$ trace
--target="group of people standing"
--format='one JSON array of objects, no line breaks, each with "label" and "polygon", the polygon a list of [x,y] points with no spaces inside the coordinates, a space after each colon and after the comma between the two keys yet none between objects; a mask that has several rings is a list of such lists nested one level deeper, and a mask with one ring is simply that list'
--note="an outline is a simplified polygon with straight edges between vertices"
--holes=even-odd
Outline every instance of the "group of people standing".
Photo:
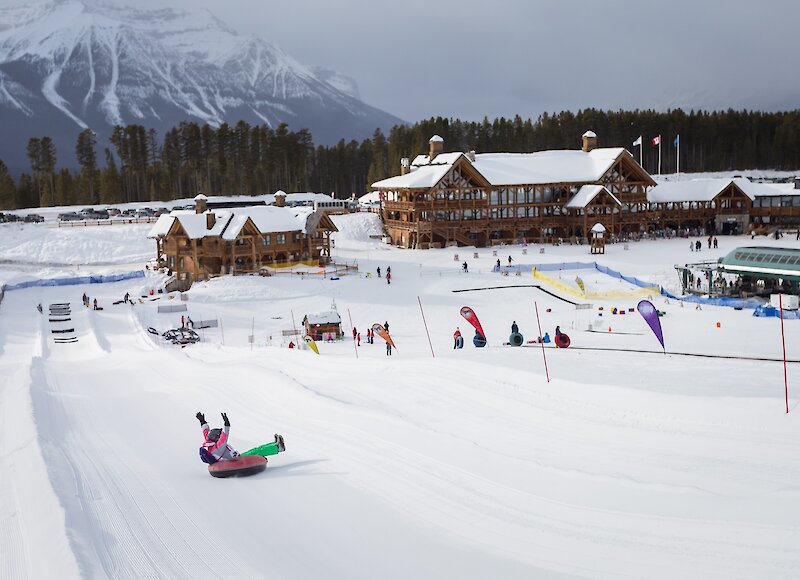
[{"label": "group of people standing", "polygon": [[[716,236],[711,235],[707,238],[708,249],[712,249],[712,247],[717,250],[718,246],[718,240]],[[699,252],[702,250],[702,244],[701,240],[698,240],[694,242],[690,242],[690,251],[694,251]]]},{"label": "group of people standing", "polygon": [[[366,344],[374,344],[375,331],[370,327],[368,327],[366,333]],[[357,346],[361,347],[361,333],[354,326],[352,330],[353,335],[353,339]],[[390,342],[386,340],[386,352],[387,356],[392,355],[392,346]],[[389,324],[387,320],[383,326],[388,335],[389,330]]]},{"label": "group of people standing", "polygon": [[82,301],[84,306],[88,308],[92,306],[93,310],[98,310],[98,303],[96,298],[94,298],[90,303],[90,298],[85,292],[82,297]]},{"label": "group of people standing", "polygon": [[[385,273],[385,277],[387,284],[391,284],[391,267],[387,265]],[[381,279],[381,268],[377,267],[376,271],[377,273],[377,277]]]}]

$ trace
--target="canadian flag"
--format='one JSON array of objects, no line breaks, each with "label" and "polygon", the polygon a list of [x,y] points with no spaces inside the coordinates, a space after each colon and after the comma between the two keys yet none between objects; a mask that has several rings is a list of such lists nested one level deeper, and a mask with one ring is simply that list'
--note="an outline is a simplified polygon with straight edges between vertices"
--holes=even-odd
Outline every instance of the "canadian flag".
[{"label": "canadian flag", "polygon": [[655,145],[660,145],[661,139],[661,135],[658,136],[652,139],[652,144]]}]

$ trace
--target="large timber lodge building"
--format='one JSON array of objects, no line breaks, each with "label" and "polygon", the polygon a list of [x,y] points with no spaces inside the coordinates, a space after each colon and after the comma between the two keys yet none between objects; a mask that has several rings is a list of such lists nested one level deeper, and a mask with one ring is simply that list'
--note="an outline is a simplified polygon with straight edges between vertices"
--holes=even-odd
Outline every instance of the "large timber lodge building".
[{"label": "large timber lodge building", "polygon": [[442,247],[453,244],[483,246],[501,243],[548,241],[573,238],[584,240],[594,224],[600,223],[614,236],[635,235],[664,228],[701,230],[710,233],[742,233],[757,225],[783,226],[800,224],[800,190],[750,182],[746,179],[719,179],[700,182],[673,182],[658,185],[625,148],[599,148],[597,135],[589,130],[582,137],[582,149],[516,153],[444,152],[444,140],[438,136],[431,137],[429,154],[402,160],[400,175],[379,181],[371,185],[383,199],[382,217],[393,244],[408,248]]}]

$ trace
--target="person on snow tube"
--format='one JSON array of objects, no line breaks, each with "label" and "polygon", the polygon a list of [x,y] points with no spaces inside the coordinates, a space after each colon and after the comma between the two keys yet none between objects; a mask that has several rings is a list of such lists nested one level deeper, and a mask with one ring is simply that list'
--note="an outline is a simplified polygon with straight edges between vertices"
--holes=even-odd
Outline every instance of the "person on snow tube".
[{"label": "person on snow tube", "polygon": [[197,412],[196,417],[200,423],[204,439],[203,445],[199,449],[199,454],[202,462],[211,464],[221,461],[236,459],[240,456],[253,455],[267,456],[276,454],[286,450],[282,435],[275,434],[275,441],[249,450],[241,454],[228,444],[228,440],[230,429],[230,423],[226,413],[222,413],[223,423],[223,429],[217,428],[211,429],[207,423],[202,412]]}]

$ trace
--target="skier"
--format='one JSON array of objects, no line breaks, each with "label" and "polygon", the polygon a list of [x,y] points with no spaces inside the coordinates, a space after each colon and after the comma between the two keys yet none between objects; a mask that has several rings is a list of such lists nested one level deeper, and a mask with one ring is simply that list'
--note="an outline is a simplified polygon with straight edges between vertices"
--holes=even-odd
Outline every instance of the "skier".
[{"label": "skier", "polygon": [[97,301],[96,297],[93,301],[93,310],[95,310],[95,312],[98,308]]},{"label": "skier", "polygon": [[377,267],[377,275],[379,279],[381,276],[381,268],[379,267]]},{"label": "skier", "polygon": [[461,335],[459,327],[457,327],[456,330],[453,335],[454,341],[454,349],[458,348],[459,339],[463,335]]},{"label": "skier", "polygon": [[508,266],[510,267],[512,264],[512,258],[509,254],[508,259]]},{"label": "skier", "polygon": [[468,265],[466,261],[462,264],[462,269],[464,273],[468,273]]},{"label": "skier", "polygon": [[124,294],[124,303],[126,303],[126,304],[130,302],[130,296],[129,292],[126,292],[125,296]]},{"label": "skier", "polygon": [[387,284],[391,284],[391,273],[387,268],[386,276],[385,276],[387,283]]},{"label": "skier", "polygon": [[515,321],[512,321],[511,330],[512,334],[518,333],[519,331],[518,326]]},{"label": "skier", "polygon": [[499,258],[498,258],[496,262],[496,267],[498,271],[500,270],[501,266],[501,262]]},{"label": "skier", "polygon": [[357,346],[361,347],[360,346],[361,337],[360,333],[361,332],[357,333]]},{"label": "skier", "polygon": [[357,333],[358,335],[356,328],[354,327],[352,331],[353,336],[353,340],[356,341],[357,337]]},{"label": "skier", "polygon": [[282,435],[275,434],[273,442],[251,449],[241,454],[228,444],[230,428],[230,423],[226,413],[222,413],[223,423],[223,429],[217,428],[211,429],[207,423],[202,412],[197,412],[196,417],[201,424],[204,441],[199,451],[200,457],[203,462],[208,463],[235,459],[241,455],[245,456],[250,455],[270,456],[285,451],[285,444]]}]

